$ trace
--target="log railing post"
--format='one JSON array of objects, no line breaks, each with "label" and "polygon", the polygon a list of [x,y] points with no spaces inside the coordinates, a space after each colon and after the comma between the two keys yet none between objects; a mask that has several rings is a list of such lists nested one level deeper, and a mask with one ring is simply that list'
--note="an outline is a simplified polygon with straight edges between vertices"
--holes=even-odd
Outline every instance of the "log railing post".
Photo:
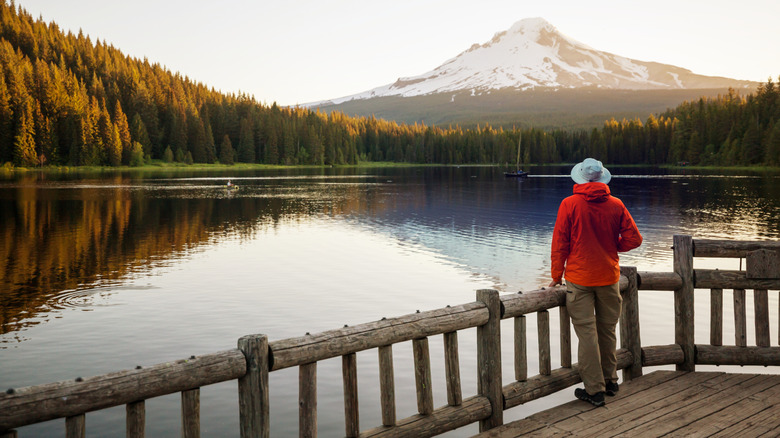
[{"label": "log railing post", "polygon": [[445,369],[447,386],[448,406],[458,406],[462,404],[462,390],[460,374],[459,360],[458,337],[457,332],[449,332],[443,334],[445,361]]},{"label": "log railing post", "polygon": [[710,345],[717,346],[722,346],[723,324],[723,288],[713,288],[711,291],[711,304],[710,327]]},{"label": "log railing post", "polygon": [[66,418],[66,438],[85,438],[85,414],[80,414]]},{"label": "log railing post", "polygon": [[396,422],[396,412],[394,386],[394,371],[393,362],[392,345],[387,345],[378,348],[378,358],[380,378],[380,400],[383,426],[394,426]]},{"label": "log railing post", "polygon": [[145,401],[142,400],[137,402],[129,403],[126,406],[126,438],[143,438],[145,435]]},{"label": "log railing post", "polygon": [[350,353],[342,356],[342,368],[344,396],[345,422],[345,436],[350,438],[359,436],[359,416],[358,393],[357,368],[356,353]]},{"label": "log railing post", "polygon": [[479,421],[479,432],[494,428],[503,424],[503,413],[504,403],[502,389],[502,378],[500,336],[501,302],[497,291],[488,289],[477,290],[477,301],[484,303],[489,311],[489,319],[487,323],[477,327],[478,390],[479,395],[486,397],[490,402],[492,409],[491,416]]},{"label": "log railing post", "polygon": [[195,389],[187,390],[181,392],[182,435],[182,438],[200,438],[200,389],[195,387]]},{"label": "log railing post", "polygon": [[317,438],[317,362],[307,363],[299,366],[299,436],[309,438]]},{"label": "log railing post", "polygon": [[770,347],[770,342],[769,308],[768,299],[768,291],[764,289],[754,289],[754,317],[756,341],[756,346],[761,347]]},{"label": "log railing post", "polygon": [[622,293],[623,301],[620,320],[620,327],[621,347],[627,349],[632,355],[632,362],[631,366],[623,370],[623,378],[625,382],[642,375],[642,355],[639,320],[638,292],[637,271],[636,267],[622,267],[621,272],[628,280],[628,285],[625,291]]},{"label": "log railing post", "polygon": [[738,346],[743,347],[747,346],[746,331],[747,324],[746,323],[746,294],[744,289],[734,289],[733,292],[734,310],[735,330],[735,345]]},{"label": "log railing post", "polygon": [[559,314],[560,318],[559,322],[560,332],[560,345],[561,367],[566,368],[572,368],[571,345],[571,334],[570,317],[566,306],[563,305],[559,307]]},{"label": "log railing post", "polygon": [[246,357],[246,374],[238,379],[239,399],[240,434],[241,438],[257,437],[270,438],[268,377],[270,369],[268,340],[266,335],[249,335],[238,339],[238,347]]},{"label": "log railing post", "polygon": [[414,365],[416,388],[418,412],[422,415],[430,415],[434,410],[429,348],[428,340],[426,337],[412,340],[413,346]]},{"label": "log railing post", "polygon": [[0,438],[18,438],[18,434],[16,430],[9,430],[1,432],[0,433]]},{"label": "log railing post", "polygon": [[549,313],[547,310],[537,311],[537,325],[538,339],[539,361],[539,375],[548,376],[551,374],[551,358],[550,335]]},{"label": "log railing post", "polygon": [[675,235],[673,239],[674,245],[674,272],[679,275],[683,285],[674,291],[675,315],[675,343],[681,346],[684,356],[684,361],[676,366],[677,371],[695,371],[694,344],[694,295],[693,272],[693,242],[691,236]]},{"label": "log railing post", "polygon": [[527,381],[527,353],[526,330],[526,319],[525,314],[514,318],[514,357],[515,379],[517,381]]}]

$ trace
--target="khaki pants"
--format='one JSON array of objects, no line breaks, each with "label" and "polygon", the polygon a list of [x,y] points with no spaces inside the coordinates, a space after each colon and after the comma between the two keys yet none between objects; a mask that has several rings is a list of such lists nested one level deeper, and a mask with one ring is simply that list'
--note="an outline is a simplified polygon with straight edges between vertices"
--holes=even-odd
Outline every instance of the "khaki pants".
[{"label": "khaki pants", "polygon": [[567,282],[566,306],[579,341],[578,351],[579,373],[587,392],[592,395],[605,390],[605,383],[609,381],[614,382],[618,379],[616,369],[616,339],[615,328],[621,313],[622,299],[619,289],[619,283],[607,286],[587,287]]}]

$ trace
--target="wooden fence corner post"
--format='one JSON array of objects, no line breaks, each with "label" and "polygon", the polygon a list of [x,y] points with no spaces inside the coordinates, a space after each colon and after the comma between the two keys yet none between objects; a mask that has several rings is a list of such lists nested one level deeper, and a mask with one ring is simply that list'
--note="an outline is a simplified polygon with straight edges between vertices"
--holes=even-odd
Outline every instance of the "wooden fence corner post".
[{"label": "wooden fence corner post", "polygon": [[684,362],[676,365],[678,371],[695,371],[694,330],[694,305],[693,260],[694,250],[692,236],[676,235],[673,237],[674,259],[674,272],[679,275],[683,285],[674,291],[675,315],[675,343],[681,346],[684,354]]},{"label": "wooden fence corner post", "polygon": [[502,388],[502,382],[500,325],[501,319],[501,302],[497,291],[490,289],[477,290],[477,301],[484,303],[489,311],[489,319],[487,323],[477,328],[478,391],[479,395],[487,397],[490,402],[492,409],[491,416],[479,422],[479,432],[494,428],[503,424],[503,414],[504,404]]},{"label": "wooden fence corner post", "polygon": [[620,327],[621,347],[627,349],[632,355],[632,364],[627,368],[623,370],[623,380],[628,381],[642,375],[642,355],[639,318],[638,290],[637,271],[636,267],[621,267],[621,274],[625,276],[628,280],[628,286],[622,293],[623,303],[620,320]]},{"label": "wooden fence corner post", "polygon": [[269,384],[268,379],[270,366],[268,340],[266,335],[249,335],[238,339],[238,348],[244,353],[247,363],[246,374],[238,379],[239,394],[240,434],[241,438],[257,437],[270,438],[269,411]]}]

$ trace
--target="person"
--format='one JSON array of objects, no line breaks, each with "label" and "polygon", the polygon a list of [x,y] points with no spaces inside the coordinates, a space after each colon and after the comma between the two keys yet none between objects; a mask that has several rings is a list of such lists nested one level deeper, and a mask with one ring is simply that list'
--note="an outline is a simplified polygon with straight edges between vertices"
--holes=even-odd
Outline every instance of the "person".
[{"label": "person", "polygon": [[642,238],[632,217],[622,201],[612,196],[608,184],[612,175],[597,159],[587,158],[572,168],[571,176],[574,181],[573,194],[561,202],[554,227],[551,252],[551,287],[561,284],[565,272],[566,288],[566,306],[579,341],[578,351],[579,373],[585,387],[575,389],[575,396],[596,406],[604,406],[606,395],[613,396],[618,390],[616,366],[616,343],[615,328],[621,312],[622,300],[619,288],[620,271],[618,254],[641,246]]}]

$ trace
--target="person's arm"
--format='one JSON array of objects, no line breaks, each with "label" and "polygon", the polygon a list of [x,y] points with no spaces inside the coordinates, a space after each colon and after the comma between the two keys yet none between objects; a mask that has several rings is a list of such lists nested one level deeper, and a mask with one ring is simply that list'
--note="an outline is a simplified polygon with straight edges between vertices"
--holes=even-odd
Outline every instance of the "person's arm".
[{"label": "person's arm", "polygon": [[643,239],[632,217],[624,205],[624,209],[621,221],[621,226],[620,237],[618,243],[618,252],[625,252],[639,247],[643,241]]},{"label": "person's arm", "polygon": [[559,208],[554,228],[551,249],[551,273],[552,281],[549,286],[554,286],[562,283],[562,279],[564,274],[566,261],[570,252],[570,225],[567,210],[562,202]]}]

